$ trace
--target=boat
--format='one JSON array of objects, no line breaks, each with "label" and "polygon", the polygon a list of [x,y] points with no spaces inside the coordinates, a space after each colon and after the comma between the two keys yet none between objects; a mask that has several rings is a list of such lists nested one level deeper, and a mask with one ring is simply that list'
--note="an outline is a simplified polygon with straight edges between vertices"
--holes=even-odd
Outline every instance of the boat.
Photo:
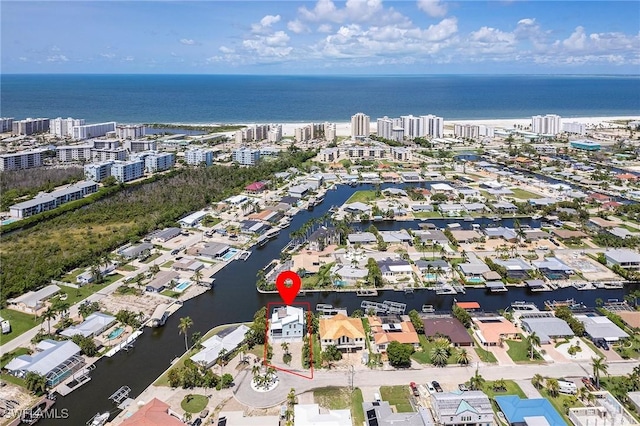
[{"label": "boat", "polygon": [[464,221],[467,222],[473,222],[474,220],[474,218],[469,216],[465,217],[464,216]]},{"label": "boat", "polygon": [[318,205],[323,202],[325,197],[323,193],[322,195],[317,196],[316,198],[315,205]]},{"label": "boat", "polygon": [[263,246],[268,242],[269,238],[265,235],[261,235],[256,241],[255,245],[258,247],[262,247]]},{"label": "boat", "polygon": [[450,229],[456,229],[461,227],[462,226],[458,223],[451,223],[446,226]]},{"label": "boat", "polygon": [[356,295],[359,296],[377,296],[378,293],[377,290],[373,289],[359,289],[356,291]]},{"label": "boat", "polygon": [[318,311],[328,309],[333,309],[333,306],[330,304],[326,304],[320,303],[316,305],[316,311]]},{"label": "boat", "polygon": [[251,251],[243,251],[239,256],[240,259],[244,261],[245,261],[249,258],[252,253]]},{"label": "boat", "polygon": [[97,413],[93,418],[89,420],[86,424],[90,426],[101,426],[105,425],[109,418],[110,414],[109,412],[105,412],[103,413]]},{"label": "boat", "polygon": [[494,216],[494,217],[489,218],[492,220],[492,221],[497,222],[501,220],[501,217]]},{"label": "boat", "polygon": [[280,229],[276,228],[272,228],[265,232],[264,236],[269,239],[270,239],[274,238],[278,236],[280,232]]},{"label": "boat", "polygon": [[329,212],[334,213],[338,212],[339,208],[337,206],[333,205],[329,210]]},{"label": "boat", "polygon": [[514,301],[510,306],[513,311],[538,311],[537,307],[534,303],[530,302],[522,301]]},{"label": "boat", "polygon": [[425,304],[423,305],[422,306],[421,311],[424,313],[434,313],[435,311],[435,307],[434,309],[433,305]]},{"label": "boat", "polygon": [[531,217],[532,220],[538,220],[542,219],[543,216],[539,214],[536,214]]}]

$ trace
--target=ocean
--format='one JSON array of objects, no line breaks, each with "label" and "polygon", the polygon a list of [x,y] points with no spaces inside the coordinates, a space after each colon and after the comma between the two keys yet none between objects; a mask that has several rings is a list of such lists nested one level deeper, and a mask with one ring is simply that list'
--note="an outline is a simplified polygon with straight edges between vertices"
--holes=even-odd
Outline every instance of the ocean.
[{"label": "ocean", "polygon": [[256,76],[206,75],[1,75],[0,116],[20,119],[28,117],[64,117],[85,118],[88,123],[111,121],[126,123],[224,123],[329,121],[346,123],[355,112],[364,112],[374,118],[388,116],[436,114],[448,120],[457,119],[523,118],[538,114],[558,114],[564,117],[640,115],[640,76],[543,76],[527,75],[491,76],[449,75],[415,76]]}]

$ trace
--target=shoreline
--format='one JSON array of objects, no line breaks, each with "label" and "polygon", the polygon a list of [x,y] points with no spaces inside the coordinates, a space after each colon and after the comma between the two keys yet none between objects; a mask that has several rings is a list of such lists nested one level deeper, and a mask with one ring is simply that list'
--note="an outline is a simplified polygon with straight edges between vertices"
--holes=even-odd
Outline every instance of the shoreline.
[{"label": "shoreline", "polygon": [[[169,126],[202,126],[206,127],[237,126],[250,126],[256,124],[278,124],[282,125],[282,133],[283,137],[293,137],[295,133],[296,128],[313,123],[321,123],[328,122],[336,125],[336,136],[350,136],[350,129],[351,125],[350,121],[343,121],[317,120],[313,121],[280,122],[276,121],[264,122],[231,122],[227,123],[211,122],[162,122],[153,124],[161,124]],[[531,125],[531,117],[521,117],[519,118],[509,118],[473,119],[458,118],[444,119],[444,123],[445,131],[450,129],[455,124],[485,125],[497,128],[512,128],[518,126],[522,126],[526,127]],[[594,127],[607,124],[616,121],[627,121],[640,120],[640,116],[628,116],[615,115],[611,116],[582,116],[572,117],[562,116],[563,122],[575,122]],[[371,117],[370,130],[375,133],[377,129],[376,118]],[[236,131],[227,131],[218,133],[222,134],[232,134]]]}]

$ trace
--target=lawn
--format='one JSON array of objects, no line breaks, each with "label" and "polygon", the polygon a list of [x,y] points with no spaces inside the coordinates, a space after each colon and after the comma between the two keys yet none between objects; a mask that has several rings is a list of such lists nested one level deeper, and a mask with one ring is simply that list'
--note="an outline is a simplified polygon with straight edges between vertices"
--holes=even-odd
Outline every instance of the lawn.
[{"label": "lawn", "polygon": [[326,387],[313,390],[314,401],[322,407],[332,410],[346,409],[351,406],[351,398],[349,389],[345,387]]},{"label": "lawn", "polygon": [[528,350],[526,341],[523,339],[519,341],[515,340],[506,340],[505,343],[509,346],[508,354],[514,362],[524,362],[528,363],[533,362],[539,362],[542,358],[538,352],[534,350],[534,359],[532,362],[530,359],[530,355]]},{"label": "lawn", "polygon": [[380,392],[382,400],[389,402],[390,405],[395,405],[397,412],[413,412],[414,410],[412,405],[410,402],[411,397],[409,384],[405,385],[393,386],[380,386]]},{"label": "lawn", "polygon": [[572,424],[568,417],[566,413],[567,408],[578,407],[582,407],[583,405],[576,397],[572,395],[560,394],[556,397],[551,397],[546,388],[540,389],[540,394],[545,398],[549,400],[554,407],[568,424]]},{"label": "lawn", "polygon": [[0,309],[0,316],[4,319],[9,321],[12,329],[10,333],[6,334],[0,335],[0,340],[1,344],[5,344],[28,330],[41,323],[38,319],[34,319],[34,315],[29,314],[8,309]]},{"label": "lawn", "polygon": [[178,292],[168,289],[162,291],[161,294],[168,297],[174,298],[178,298],[181,294],[182,293]]},{"label": "lawn", "polygon": [[103,289],[109,285],[122,278],[123,276],[119,274],[112,274],[114,275],[109,275],[104,278],[104,282],[100,284],[87,284],[79,288],[74,288],[70,287],[62,288],[61,293],[66,293],[68,297],[66,301],[70,306],[80,301],[85,299],[91,295]]},{"label": "lawn", "polygon": [[141,262],[147,264],[148,264],[160,257],[164,253],[155,253],[153,254],[143,261]]},{"label": "lawn", "polygon": [[18,356],[23,355],[29,354],[30,353],[29,349],[21,347],[18,348],[10,352],[2,354],[2,356],[0,359],[0,368],[4,368],[6,364],[7,364],[13,359]]},{"label": "lawn", "polygon": [[190,394],[185,396],[181,403],[182,409],[190,413],[198,413],[202,411],[206,407],[208,402],[208,398],[204,395],[194,394]]},{"label": "lawn", "polygon": [[362,392],[359,388],[355,388],[351,396],[351,411],[353,424],[358,425],[362,425],[365,421],[364,412],[362,404],[364,401],[363,397]]},{"label": "lawn", "polygon": [[87,270],[87,268],[77,268],[64,276],[64,277],[61,278],[61,281],[70,282],[68,283],[76,284],[77,282],[77,277],[81,274]]},{"label": "lawn", "polygon": [[635,359],[640,357],[640,339],[637,335],[633,336],[629,339],[624,340],[621,345],[614,345],[614,348],[617,353],[620,354],[623,359]]},{"label": "lawn", "polygon": [[173,262],[175,261],[171,260],[169,261],[168,261],[161,265],[161,267],[168,268],[169,268],[175,263]]},{"label": "lawn", "polygon": [[124,265],[118,266],[117,270],[118,269],[123,271],[132,272],[137,270],[137,268],[131,265],[126,264]]},{"label": "lawn", "polygon": [[497,360],[495,356],[492,352],[486,350],[478,346],[475,346],[474,349],[481,361],[488,363],[497,363]]},{"label": "lawn", "polygon": [[413,212],[413,216],[416,218],[440,218],[442,217],[441,213],[436,211],[434,212],[430,212],[426,211],[428,212]]},{"label": "lawn", "polygon": [[493,382],[489,381],[485,382],[483,386],[483,391],[487,394],[490,399],[496,396],[507,395],[517,395],[524,399],[528,398],[516,382],[512,380],[505,380],[506,390],[502,391],[495,391],[493,388]]},{"label": "lawn", "polygon": [[375,200],[385,198],[382,196],[376,196],[376,190],[360,190],[355,192],[354,192],[352,196],[348,199],[346,203],[362,202],[365,203],[369,201],[373,201]]},{"label": "lawn", "polygon": [[513,197],[521,199],[539,199],[543,197],[539,195],[522,189],[516,188],[510,188],[510,189],[513,193]]}]

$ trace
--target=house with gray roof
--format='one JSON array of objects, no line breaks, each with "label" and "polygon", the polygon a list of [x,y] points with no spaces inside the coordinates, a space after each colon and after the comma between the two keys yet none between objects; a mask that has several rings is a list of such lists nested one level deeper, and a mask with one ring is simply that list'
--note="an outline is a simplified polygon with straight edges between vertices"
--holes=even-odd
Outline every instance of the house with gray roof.
[{"label": "house with gray roof", "polygon": [[640,270],[640,253],[629,249],[614,249],[605,251],[604,254],[608,266],[612,266],[617,265],[624,269],[629,270]]},{"label": "house with gray roof", "polygon": [[196,249],[197,255],[200,256],[208,257],[212,259],[219,259],[223,257],[227,253],[231,247],[227,244],[214,242],[209,242],[211,243],[206,243],[203,247]]},{"label": "house with gray roof", "polygon": [[412,241],[412,236],[404,229],[397,231],[379,231],[380,235],[385,243],[408,243]]},{"label": "house with gray roof", "polygon": [[198,364],[203,365],[208,368],[215,364],[220,355],[221,351],[225,350],[227,354],[232,352],[245,341],[245,336],[249,329],[246,325],[240,325],[235,328],[222,330],[217,334],[202,342],[203,349],[199,352],[191,357],[191,360]]},{"label": "house with gray roof", "polygon": [[486,206],[482,203],[464,203],[462,204],[466,211],[470,213],[477,213],[482,212],[486,210]]},{"label": "house with gray roof", "polygon": [[35,353],[31,355],[20,355],[16,357],[7,364],[5,368],[10,374],[23,379],[29,372],[33,372],[45,376],[49,387],[54,387],[75,371],[81,368],[84,364],[84,360],[80,354],[81,351],[79,346],[70,340],[58,341],[46,339],[37,344]]},{"label": "house with gray roof", "polygon": [[394,196],[407,196],[407,192],[402,189],[398,188],[395,188],[391,187],[393,188],[388,188],[383,190],[382,192],[389,195]]},{"label": "house with gray roof", "polygon": [[500,201],[493,204],[493,208],[497,211],[503,213],[513,213],[517,212],[518,209],[516,205],[510,202],[509,202]]},{"label": "house with gray roof", "polygon": [[167,228],[153,232],[150,236],[153,240],[160,242],[166,242],[176,237],[181,234],[181,229],[176,227],[170,227],[172,228]]},{"label": "house with gray roof", "polygon": [[555,257],[548,257],[543,260],[539,261],[533,261],[532,264],[549,279],[558,279],[566,277],[573,274],[573,269],[557,258]]},{"label": "house with gray roof", "polygon": [[434,206],[430,204],[413,204],[410,209],[414,212],[433,212],[434,210]]},{"label": "house with gray roof", "polygon": [[44,306],[44,302],[60,291],[60,287],[56,285],[52,284],[35,291],[30,291],[18,297],[7,300],[8,304],[18,310],[26,312],[34,313]]},{"label": "house with gray roof", "polygon": [[573,315],[576,319],[583,323],[585,330],[585,332],[593,341],[604,340],[609,343],[613,343],[630,336],[605,316],[589,316],[582,314],[579,315]]},{"label": "house with gray roof", "polygon": [[412,276],[413,270],[410,263],[403,259],[395,259],[387,258],[377,262],[383,277],[395,277]]},{"label": "house with gray roof", "polygon": [[171,282],[176,280],[180,277],[178,273],[174,271],[160,271],[152,281],[145,285],[145,291],[149,292],[159,293],[171,286]]},{"label": "house with gray roof", "polygon": [[[93,282],[95,279],[94,273],[90,270],[88,270],[76,276],[76,281],[80,286]],[[116,268],[115,264],[111,263],[107,265],[100,265],[98,268],[98,273],[103,277],[104,277],[112,273]]]},{"label": "house with gray roof", "polygon": [[365,268],[354,267],[347,265],[341,265],[337,264],[333,266],[331,271],[332,275],[339,276],[341,280],[345,281],[350,284],[355,283],[360,280],[364,280],[368,274],[368,270]]},{"label": "house with gray roof", "polygon": [[444,215],[451,215],[458,214],[462,212],[466,211],[464,206],[461,204],[455,203],[451,203],[453,204],[440,204],[439,203],[438,208],[442,213]]},{"label": "house with gray roof", "polygon": [[503,240],[512,242],[517,240],[517,235],[514,229],[503,227],[496,227],[494,228],[486,228],[484,231],[486,235],[489,239],[500,238],[505,239]]},{"label": "house with gray roof", "polygon": [[356,202],[352,203],[346,204],[344,206],[344,210],[349,213],[369,213],[372,209],[372,207],[364,203],[360,202]]},{"label": "house with gray roof", "polygon": [[554,198],[536,198],[534,199],[529,199],[528,202],[532,205],[542,207],[550,205],[557,203],[558,200]]},{"label": "house with gray roof", "polygon": [[394,413],[387,401],[375,401],[373,402],[363,402],[362,405],[366,420],[366,426],[430,426],[435,424],[429,410],[423,407],[419,407],[417,412]]},{"label": "house with gray roof", "polygon": [[149,243],[142,243],[137,245],[129,247],[119,251],[118,254],[129,260],[137,258],[144,254],[149,254],[152,249],[154,248],[153,244]]},{"label": "house with gray roof", "polygon": [[451,266],[446,260],[440,259],[428,260],[420,259],[415,262],[416,267],[422,272],[424,273],[431,269],[436,271],[439,267],[443,272],[451,272]]},{"label": "house with gray roof", "polygon": [[536,312],[531,314],[523,313],[520,317],[520,321],[523,329],[529,333],[535,333],[540,339],[541,344],[546,344],[551,343],[552,339],[561,338],[569,338],[575,335],[567,323],[563,320],[554,316],[552,312]]},{"label": "house with gray roof", "polygon": [[347,238],[350,244],[354,244],[358,243],[362,244],[377,243],[377,238],[373,233],[369,232],[362,232],[356,233],[349,234]]},{"label": "house with gray roof", "polygon": [[482,275],[492,270],[489,267],[472,252],[467,254],[467,262],[458,264],[459,269],[467,279],[472,278],[482,278]]},{"label": "house with gray roof", "polygon": [[432,408],[438,425],[446,426],[450,425],[481,426],[490,425],[494,423],[494,414],[491,403],[486,394],[481,391],[458,391],[444,393],[440,392],[431,394]]},{"label": "house with gray roof", "polygon": [[107,329],[116,321],[116,317],[99,312],[94,312],[86,318],[83,322],[78,325],[71,326],[61,332],[60,334],[70,338],[78,334],[87,337],[92,337],[98,335],[102,332]]},{"label": "house with gray roof", "polygon": [[415,231],[420,239],[422,243],[431,244],[436,243],[443,244],[447,244],[449,241],[445,234],[439,230],[434,229],[430,230]]},{"label": "house with gray roof", "polygon": [[492,260],[496,264],[502,266],[506,269],[508,277],[513,278],[519,279],[528,278],[529,276],[528,272],[534,270],[533,266],[521,258],[517,258],[503,259],[497,258]]}]

